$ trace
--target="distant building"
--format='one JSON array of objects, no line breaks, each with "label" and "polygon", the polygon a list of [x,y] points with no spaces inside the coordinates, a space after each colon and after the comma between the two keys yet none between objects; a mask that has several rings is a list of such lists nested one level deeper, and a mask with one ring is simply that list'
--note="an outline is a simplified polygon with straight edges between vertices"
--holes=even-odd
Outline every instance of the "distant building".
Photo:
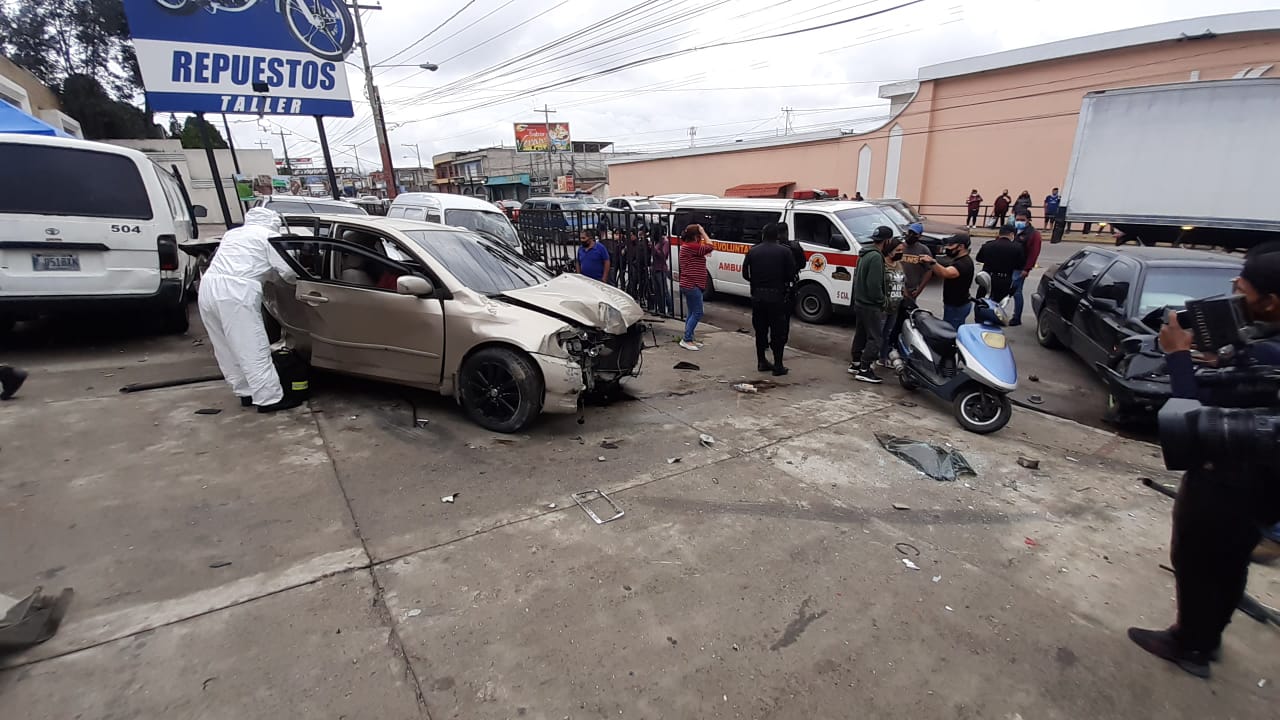
[{"label": "distant building", "polygon": [[[189,192],[193,203],[205,206],[209,214],[201,223],[224,224],[213,178],[204,149],[184,149],[178,139],[121,139],[103,141],[109,143],[142,151],[155,163],[166,169],[176,168]],[[240,165],[241,173],[249,178],[256,192],[269,193],[272,187],[272,178],[276,173],[276,163],[270,150],[262,149],[245,150],[237,148],[235,152]],[[232,177],[235,171],[230,149],[213,150],[221,176],[221,180],[234,223],[243,222],[243,207],[237,200],[237,191]]]},{"label": "distant building", "polygon": [[523,200],[531,196],[571,192],[606,194],[608,182],[607,159],[615,156],[607,151],[612,145],[612,141],[573,141],[571,152],[540,153],[522,153],[508,147],[494,147],[438,154],[433,157],[436,191],[460,194],[491,200],[505,199]]},{"label": "distant building", "polygon": [[83,138],[80,122],[62,112],[60,103],[56,94],[32,74],[4,57],[0,55],[0,101],[8,103],[58,129],[74,137]]},{"label": "distant building", "polygon": [[[889,119],[873,130],[833,130],[609,159],[612,184],[641,194],[742,192],[745,185],[771,196],[816,188],[834,188],[850,196],[859,191],[865,198],[899,197],[924,206],[924,213],[960,220],[969,191],[977,187],[988,206],[1006,187],[1015,198],[1023,189],[1031,191],[1036,216],[1050,188],[1064,186],[1082,98],[1088,91],[1199,80],[1269,76],[1280,61],[1280,11],[1268,10],[1161,23],[923,67],[915,80],[881,86],[879,96],[889,101]],[[1187,182],[1198,182],[1190,168]]]}]

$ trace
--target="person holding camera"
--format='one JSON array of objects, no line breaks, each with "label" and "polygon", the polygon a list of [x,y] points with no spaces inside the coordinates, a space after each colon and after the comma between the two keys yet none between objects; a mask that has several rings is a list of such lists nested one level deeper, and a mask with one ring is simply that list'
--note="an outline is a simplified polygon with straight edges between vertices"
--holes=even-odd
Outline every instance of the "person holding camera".
[{"label": "person holding camera", "polygon": [[[1171,558],[1176,580],[1177,621],[1166,630],[1128,629],[1129,638],[1149,653],[1173,662],[1188,673],[1203,678],[1210,677],[1210,661],[1218,659],[1223,633],[1245,591],[1251,553],[1260,540],[1262,529],[1280,520],[1280,460],[1270,438],[1259,435],[1262,425],[1224,422],[1211,438],[1200,414],[1247,413],[1219,409],[1234,403],[1212,397],[1234,383],[1208,384],[1209,376],[1198,379],[1192,363],[1193,334],[1182,328],[1173,312],[1158,336],[1166,357],[1173,397],[1164,410],[1177,410],[1178,397],[1206,403],[1178,420],[1193,419],[1202,422],[1198,442],[1166,436],[1166,411],[1161,413],[1162,444],[1169,469],[1186,469],[1173,507]],[[1229,361],[1238,369],[1280,369],[1280,242],[1252,250],[1232,288],[1242,307],[1250,337]],[[1229,426],[1245,433],[1256,449],[1252,453],[1226,446],[1232,442]],[[1267,404],[1253,416],[1265,424],[1280,402],[1271,390],[1269,398],[1258,401]],[[1190,461],[1170,463],[1171,452],[1192,457]]]}]

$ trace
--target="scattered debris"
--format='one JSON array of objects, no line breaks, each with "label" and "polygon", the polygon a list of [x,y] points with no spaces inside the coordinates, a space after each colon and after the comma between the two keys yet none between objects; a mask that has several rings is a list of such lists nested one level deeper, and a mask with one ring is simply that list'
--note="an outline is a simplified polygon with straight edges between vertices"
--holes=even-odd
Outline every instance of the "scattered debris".
[{"label": "scattered debris", "polygon": [[718,485],[719,483],[719,482],[718,478],[712,478],[712,483]]},{"label": "scattered debris", "polygon": [[875,437],[882,447],[935,480],[944,481],[955,481],[960,474],[977,476],[975,471],[959,451],[946,449],[931,443],[877,433]]},{"label": "scattered debris", "polygon": [[676,370],[692,370],[696,371],[701,369],[699,365],[686,361],[678,361],[672,368]]},{"label": "scattered debris", "polygon": [[903,558],[901,561],[906,568],[912,570],[916,571],[920,570],[919,566],[918,566],[911,560],[907,558]]},{"label": "scattered debris", "polygon": [[682,457],[672,457],[666,459],[666,464],[674,464],[682,462]]},{"label": "scattered debris", "polygon": [[749,394],[755,394],[758,392],[756,386],[749,383],[739,383],[731,385],[732,389],[740,393]]},{"label": "scattered debris", "polygon": [[204,345],[204,340],[201,338],[195,338],[192,342],[193,347],[194,346],[200,346]]},{"label": "scattered debris", "polygon": [[932,576],[932,582],[935,583],[939,583],[942,578],[942,575]]},{"label": "scattered debris", "polygon": [[207,689],[208,684],[218,677],[214,676],[205,679],[202,683],[202,691]]},{"label": "scattered debris", "polygon": [[[574,493],[571,497],[588,515],[597,525],[607,523],[622,517],[625,513],[616,502],[601,490],[594,489]],[[598,499],[602,499],[609,504],[614,512],[613,516],[603,519],[594,512],[587,503]]]},{"label": "scattered debris", "polygon": [[1024,544],[1029,547],[1038,547],[1039,543],[1035,540],[1029,537],[1024,537]]},{"label": "scattered debris", "polygon": [[953,612],[953,608],[950,606],[944,606],[944,609],[948,612]]},{"label": "scattered debris", "polygon": [[410,610],[406,613],[406,617],[410,618],[419,616],[422,612],[422,610],[418,608],[415,608]]},{"label": "scattered debris", "polygon": [[202,408],[195,411],[194,414],[199,415],[216,415],[221,413],[223,409],[217,408]]},{"label": "scattered debris", "polygon": [[429,423],[429,418],[418,418],[414,417],[414,424],[416,428],[422,428],[426,427]]},{"label": "scattered debris", "polygon": [[607,460],[608,459],[604,456],[598,456],[597,459],[598,462],[606,462]]},{"label": "scattered debris", "polygon": [[[740,649],[739,645],[735,643],[732,646],[732,650],[735,651],[739,651]],[[1262,683],[1265,683],[1265,680],[1263,680]]]},{"label": "scattered debris", "polygon": [[704,433],[699,435],[700,444],[705,447],[710,448],[713,446],[716,441],[714,437],[708,434]]},{"label": "scattered debris", "polygon": [[893,509],[898,510],[904,511],[911,510],[910,506],[903,503],[893,503],[892,505]]},{"label": "scattered debris", "polygon": [[910,543],[906,542],[897,542],[894,546],[898,552],[904,555],[909,554],[905,551],[909,549],[914,552],[914,556],[920,556],[920,552],[919,549]]},{"label": "scattered debris", "polygon": [[752,331],[750,329],[743,327],[739,327],[736,331],[737,333],[744,334],[751,334]]},{"label": "scattered debris", "polygon": [[451,495],[441,496],[441,503],[454,503],[459,493],[449,494]]},{"label": "scattered debris", "polygon": [[898,402],[899,405],[905,407],[918,407],[918,404],[914,402],[906,400],[903,400]]},{"label": "scattered debris", "polygon": [[[1258,680],[1257,687],[1262,688],[1264,688],[1267,684],[1268,683],[1267,679],[1263,678],[1263,679]],[[736,650],[736,645],[735,648]]]},{"label": "scattered debris", "polygon": [[489,438],[491,442],[503,445],[511,446],[516,444],[516,440],[509,438],[498,437]]},{"label": "scattered debris", "polygon": [[1075,462],[1079,462],[1077,458],[1070,456],[1064,456],[1067,461],[1075,463]]},{"label": "scattered debris", "polygon": [[1140,477],[1139,479],[1143,485],[1160,493],[1161,494],[1171,498],[1176,498],[1177,494],[1176,488],[1164,484],[1156,481],[1148,477]]},{"label": "scattered debris", "polygon": [[209,568],[216,569],[226,567],[232,565],[232,561],[226,560],[219,560],[209,563],[208,566]]},{"label": "scattered debris", "polygon": [[1086,486],[1075,490],[1076,493],[1079,493],[1094,489],[1094,487],[1092,486]]},{"label": "scattered debris", "polygon": [[600,447],[606,449],[619,449],[618,441],[613,440],[609,439],[605,439],[600,443]]},{"label": "scattered debris", "polygon": [[1036,375],[1033,374],[1028,376],[1028,380],[1032,382],[1039,382],[1040,378]]},{"label": "scattered debris", "polygon": [[1019,456],[1017,460],[1018,465],[1028,469],[1034,470],[1039,469],[1040,464],[1038,459],[1034,459],[1023,456]]},{"label": "scattered debris", "polygon": [[1027,401],[1032,404],[1037,405],[1043,404],[1044,400],[1040,395],[1036,394],[1032,394],[1027,397]]},{"label": "scattered debris", "polygon": [[547,509],[555,509],[558,507],[556,503],[548,503],[546,506]]},{"label": "scattered debris", "polygon": [[75,592],[70,588],[63,589],[58,596],[44,595],[42,586],[36,586],[32,593],[9,608],[0,619],[0,653],[19,650],[42,643],[55,634],[65,616]]}]

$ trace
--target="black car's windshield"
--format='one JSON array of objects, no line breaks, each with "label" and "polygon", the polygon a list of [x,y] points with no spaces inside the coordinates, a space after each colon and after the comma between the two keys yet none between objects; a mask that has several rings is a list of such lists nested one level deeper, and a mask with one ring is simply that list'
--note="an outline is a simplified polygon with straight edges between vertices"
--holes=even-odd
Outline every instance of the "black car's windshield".
[{"label": "black car's windshield", "polygon": [[898,207],[891,205],[878,206],[895,221],[900,227],[904,228],[915,221],[904,214]]},{"label": "black car's windshield", "polygon": [[468,288],[486,295],[494,295],[508,291],[532,286],[550,280],[551,274],[513,252],[503,245],[478,234],[444,230],[403,230],[405,234],[443,266]]},{"label": "black car's windshield", "polygon": [[1239,268],[1225,267],[1149,267],[1144,282],[1137,315],[1142,318],[1158,308],[1183,306],[1188,300],[1231,292],[1232,281],[1239,273]]},{"label": "black car's windshield", "polygon": [[498,238],[511,247],[517,246],[519,242],[517,235],[502,213],[470,209],[450,209],[445,211],[444,223],[448,225],[465,227],[469,229],[487,233]]},{"label": "black car's windshield", "polygon": [[869,207],[855,208],[837,211],[836,215],[857,241],[862,242],[869,242],[872,235],[877,228],[882,225],[894,230],[896,225],[890,217],[886,215],[880,207],[870,206]]},{"label": "black car's windshield", "polygon": [[900,200],[893,203],[893,204],[896,209],[910,218],[912,222],[922,222],[924,218],[920,215],[910,203]]}]

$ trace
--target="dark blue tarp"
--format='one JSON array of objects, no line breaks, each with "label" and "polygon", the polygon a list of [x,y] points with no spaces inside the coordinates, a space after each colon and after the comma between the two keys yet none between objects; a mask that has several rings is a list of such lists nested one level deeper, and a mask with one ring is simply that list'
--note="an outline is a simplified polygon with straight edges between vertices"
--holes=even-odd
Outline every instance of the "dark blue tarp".
[{"label": "dark blue tarp", "polygon": [[0,101],[0,133],[13,133],[55,136],[62,135],[58,130],[44,122],[3,101]]}]

